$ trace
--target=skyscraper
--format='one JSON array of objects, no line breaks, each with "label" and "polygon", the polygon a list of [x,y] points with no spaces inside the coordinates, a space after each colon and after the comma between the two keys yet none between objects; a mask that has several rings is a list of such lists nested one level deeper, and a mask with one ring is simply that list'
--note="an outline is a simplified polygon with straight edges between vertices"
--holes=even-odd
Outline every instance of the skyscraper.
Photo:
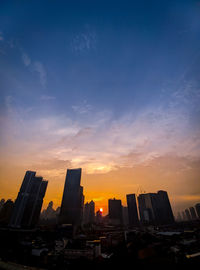
[{"label": "skyscraper", "polygon": [[122,207],[121,200],[117,200],[114,198],[115,199],[110,199],[108,200],[109,212],[109,220],[111,224],[117,225],[121,225],[123,224]]},{"label": "skyscraper", "polygon": [[126,194],[127,201],[128,211],[129,225],[132,226],[137,226],[139,223],[137,208],[136,199],[135,194],[128,194],[127,196]]},{"label": "skyscraper", "polygon": [[67,171],[64,189],[61,207],[60,214],[59,223],[62,224],[70,224],[75,225],[77,226],[81,224],[83,213],[84,198],[83,193],[83,188],[80,184],[81,178],[81,168],[77,169],[68,169]]},{"label": "skyscraper", "polygon": [[200,203],[197,203],[195,206],[196,212],[199,219],[200,219]]},{"label": "skyscraper", "polygon": [[174,222],[174,218],[170,202],[168,196],[167,192],[161,190],[157,192],[158,199],[157,204],[158,202],[158,208],[157,206],[159,213],[158,211],[159,221],[161,224],[165,224],[169,223],[169,224]]},{"label": "skyscraper", "polygon": [[180,212],[178,212],[177,219],[178,222],[182,221],[182,218]]},{"label": "skyscraper", "polygon": [[9,223],[12,213],[14,205],[14,202],[12,200],[8,199],[3,205],[3,206],[0,212],[0,225],[7,226]]},{"label": "skyscraper", "polygon": [[122,205],[122,209],[123,221],[123,225],[128,226],[129,224],[128,209],[128,207],[123,207]]},{"label": "skyscraper", "polygon": [[139,210],[140,216],[140,220],[142,223],[159,224],[169,224],[174,222],[174,218],[169,200],[168,196],[166,191],[158,191],[157,193],[153,193],[141,194],[138,197]]},{"label": "skyscraper", "polygon": [[92,200],[89,204],[88,201],[84,206],[84,224],[90,224],[94,223],[95,219],[95,204]]},{"label": "skyscraper", "polygon": [[187,219],[185,212],[186,211],[182,211],[182,217],[183,221],[186,221]]},{"label": "skyscraper", "polygon": [[10,221],[9,226],[18,228],[25,227],[33,227],[37,224],[42,206],[43,202],[43,200],[46,190],[48,182],[49,181],[44,181],[42,177],[36,177],[36,172],[31,171],[27,171],[26,173],[16,200],[15,203],[12,215]]},{"label": "skyscraper", "polygon": [[196,220],[197,218],[197,217],[194,207],[190,207],[189,209],[192,220]]},{"label": "skyscraper", "polygon": [[190,213],[188,209],[185,209],[185,212],[187,221],[191,221],[191,217]]}]

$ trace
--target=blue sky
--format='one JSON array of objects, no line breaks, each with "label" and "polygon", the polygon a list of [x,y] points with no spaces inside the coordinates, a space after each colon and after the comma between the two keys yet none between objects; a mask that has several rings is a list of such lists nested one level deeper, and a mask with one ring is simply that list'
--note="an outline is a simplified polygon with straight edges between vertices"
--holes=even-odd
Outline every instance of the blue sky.
[{"label": "blue sky", "polygon": [[[200,85],[199,65],[200,61],[200,1],[175,0],[171,1],[144,1],[0,1],[0,86],[1,138],[2,158],[8,168],[11,160],[23,175],[21,164],[26,168],[39,168],[41,163],[45,163],[41,173],[58,177],[60,170],[69,166],[82,166],[88,174],[101,173],[105,174],[126,167],[130,168],[144,164],[160,157],[173,156],[194,160],[199,159],[200,133],[199,117]],[[8,169],[4,169],[4,176],[10,179]],[[195,168],[195,179],[200,177]]]}]

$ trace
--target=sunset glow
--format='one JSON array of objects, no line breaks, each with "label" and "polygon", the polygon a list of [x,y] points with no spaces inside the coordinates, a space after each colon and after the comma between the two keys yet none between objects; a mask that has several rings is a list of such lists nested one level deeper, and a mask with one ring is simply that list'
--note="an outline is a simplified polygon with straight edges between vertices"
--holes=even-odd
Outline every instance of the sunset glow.
[{"label": "sunset glow", "polygon": [[200,8],[194,2],[184,0],[171,5],[166,1],[161,1],[145,7],[140,3],[122,5],[108,1],[85,1],[80,6],[70,1],[63,1],[58,5],[51,1],[46,8],[46,1],[23,1],[23,4],[2,2],[0,10],[0,78],[1,83],[0,136],[0,198],[15,200],[26,170],[33,170],[49,181],[44,201],[43,208],[52,200],[56,209],[61,203],[67,168],[82,168],[81,184],[84,188],[85,202],[95,201],[95,209],[108,214],[108,199],[116,197],[122,200],[122,204],[126,206],[126,194],[137,193],[141,188],[147,192],[156,192],[161,189],[167,190],[174,212],[194,204],[200,201],[200,82],[199,74],[200,66]]}]

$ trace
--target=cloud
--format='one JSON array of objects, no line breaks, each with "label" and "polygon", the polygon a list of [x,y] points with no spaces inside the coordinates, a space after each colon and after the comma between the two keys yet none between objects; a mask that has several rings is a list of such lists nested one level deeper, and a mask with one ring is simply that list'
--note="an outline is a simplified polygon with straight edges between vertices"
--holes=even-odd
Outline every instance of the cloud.
[{"label": "cloud", "polygon": [[13,106],[12,105],[13,101],[13,97],[9,95],[10,96],[5,96],[5,105],[8,112],[11,113],[13,112]]},{"label": "cloud", "polygon": [[89,112],[93,109],[93,106],[87,103],[87,101],[84,101],[82,104],[78,105],[72,105],[72,108],[74,112],[81,114],[85,114]]},{"label": "cloud", "polygon": [[22,60],[24,65],[32,71],[36,71],[38,73],[41,85],[44,87],[46,86],[47,80],[47,76],[46,71],[42,62],[38,61],[33,62],[27,53],[25,53],[23,49],[20,46],[19,49],[21,53]]},{"label": "cloud", "polygon": [[31,62],[31,61],[30,57],[25,53],[22,53],[22,58],[23,62],[26,67],[30,66]]},{"label": "cloud", "polygon": [[40,98],[40,100],[45,101],[55,100],[57,98],[54,96],[42,95]]},{"label": "cloud", "polygon": [[38,61],[36,61],[35,63],[34,61],[33,67],[36,72],[38,72],[40,78],[40,82],[43,87],[47,86],[46,85],[47,80],[46,77],[46,71],[42,63]]},{"label": "cloud", "polygon": [[49,172],[47,171],[60,171],[60,170],[64,172],[66,171],[66,168],[70,168],[72,166],[70,161],[68,160],[63,160],[57,159],[53,157],[51,158],[49,158],[38,161],[40,162],[34,161],[31,165],[31,166],[34,170],[45,171],[45,174]]},{"label": "cloud", "polygon": [[87,25],[86,25],[84,30],[81,32],[73,36],[71,43],[71,47],[73,52],[80,53],[87,52],[96,48],[97,38],[95,31],[91,30],[91,28]]}]

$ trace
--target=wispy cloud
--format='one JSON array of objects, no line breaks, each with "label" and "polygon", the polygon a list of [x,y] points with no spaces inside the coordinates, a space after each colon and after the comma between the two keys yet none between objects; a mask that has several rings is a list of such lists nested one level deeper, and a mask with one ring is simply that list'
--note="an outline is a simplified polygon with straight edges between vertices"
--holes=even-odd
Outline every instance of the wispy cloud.
[{"label": "wispy cloud", "polygon": [[[44,116],[43,118],[33,119],[22,126],[18,126],[19,132],[23,135],[23,139],[19,138],[13,138],[16,145],[21,145],[21,150],[26,148],[25,155],[32,156],[34,150],[35,156],[39,155],[38,159],[42,159],[46,156],[60,160],[69,160],[73,166],[81,166],[89,173],[104,173],[122,167],[132,167],[141,164],[148,164],[148,162],[158,157],[171,153],[178,153],[182,156],[192,156],[196,157],[200,154],[198,150],[200,146],[200,142],[198,139],[199,133],[195,129],[188,137],[188,121],[187,116],[180,112],[170,109],[167,111],[162,108],[149,108],[142,112],[136,117],[131,113],[124,115],[118,119],[114,119],[109,112],[99,113],[101,112],[91,112],[86,123],[81,120],[73,120],[66,116]],[[9,109],[12,98],[7,96],[7,105]],[[43,100],[50,100],[53,98],[44,95]],[[31,145],[28,144],[31,139]]]},{"label": "wispy cloud", "polygon": [[7,109],[8,112],[10,113],[14,112],[13,111],[12,107],[13,97],[9,95],[10,96],[5,96],[5,105]]},{"label": "wispy cloud", "polygon": [[47,74],[44,66],[42,62],[40,61],[32,61],[30,56],[18,45],[19,49],[21,53],[21,55],[22,61],[25,66],[26,67],[31,71],[33,72],[34,71],[38,73],[40,82],[43,87],[46,87],[47,79]]},{"label": "wispy cloud", "polygon": [[86,100],[83,100],[85,101],[81,104],[77,105],[72,105],[72,107],[73,111],[80,114],[84,114],[90,112],[93,108],[93,106],[89,104],[88,104]]},{"label": "wispy cloud", "polygon": [[26,67],[30,66],[31,62],[31,60],[29,56],[25,53],[22,53],[22,60],[24,64]]},{"label": "wispy cloud", "polygon": [[40,100],[45,101],[55,100],[57,98],[55,96],[43,95],[40,97]]},{"label": "wispy cloud", "polygon": [[42,63],[38,61],[37,61],[33,63],[34,70],[37,72],[38,72],[40,78],[40,82],[43,87],[47,86],[46,85],[47,80],[46,77],[46,71]]},{"label": "wispy cloud", "polygon": [[95,31],[93,31],[89,25],[86,25],[84,30],[82,32],[78,33],[72,38],[71,45],[72,51],[79,53],[87,52],[88,51],[93,50],[96,48],[97,38]]}]

